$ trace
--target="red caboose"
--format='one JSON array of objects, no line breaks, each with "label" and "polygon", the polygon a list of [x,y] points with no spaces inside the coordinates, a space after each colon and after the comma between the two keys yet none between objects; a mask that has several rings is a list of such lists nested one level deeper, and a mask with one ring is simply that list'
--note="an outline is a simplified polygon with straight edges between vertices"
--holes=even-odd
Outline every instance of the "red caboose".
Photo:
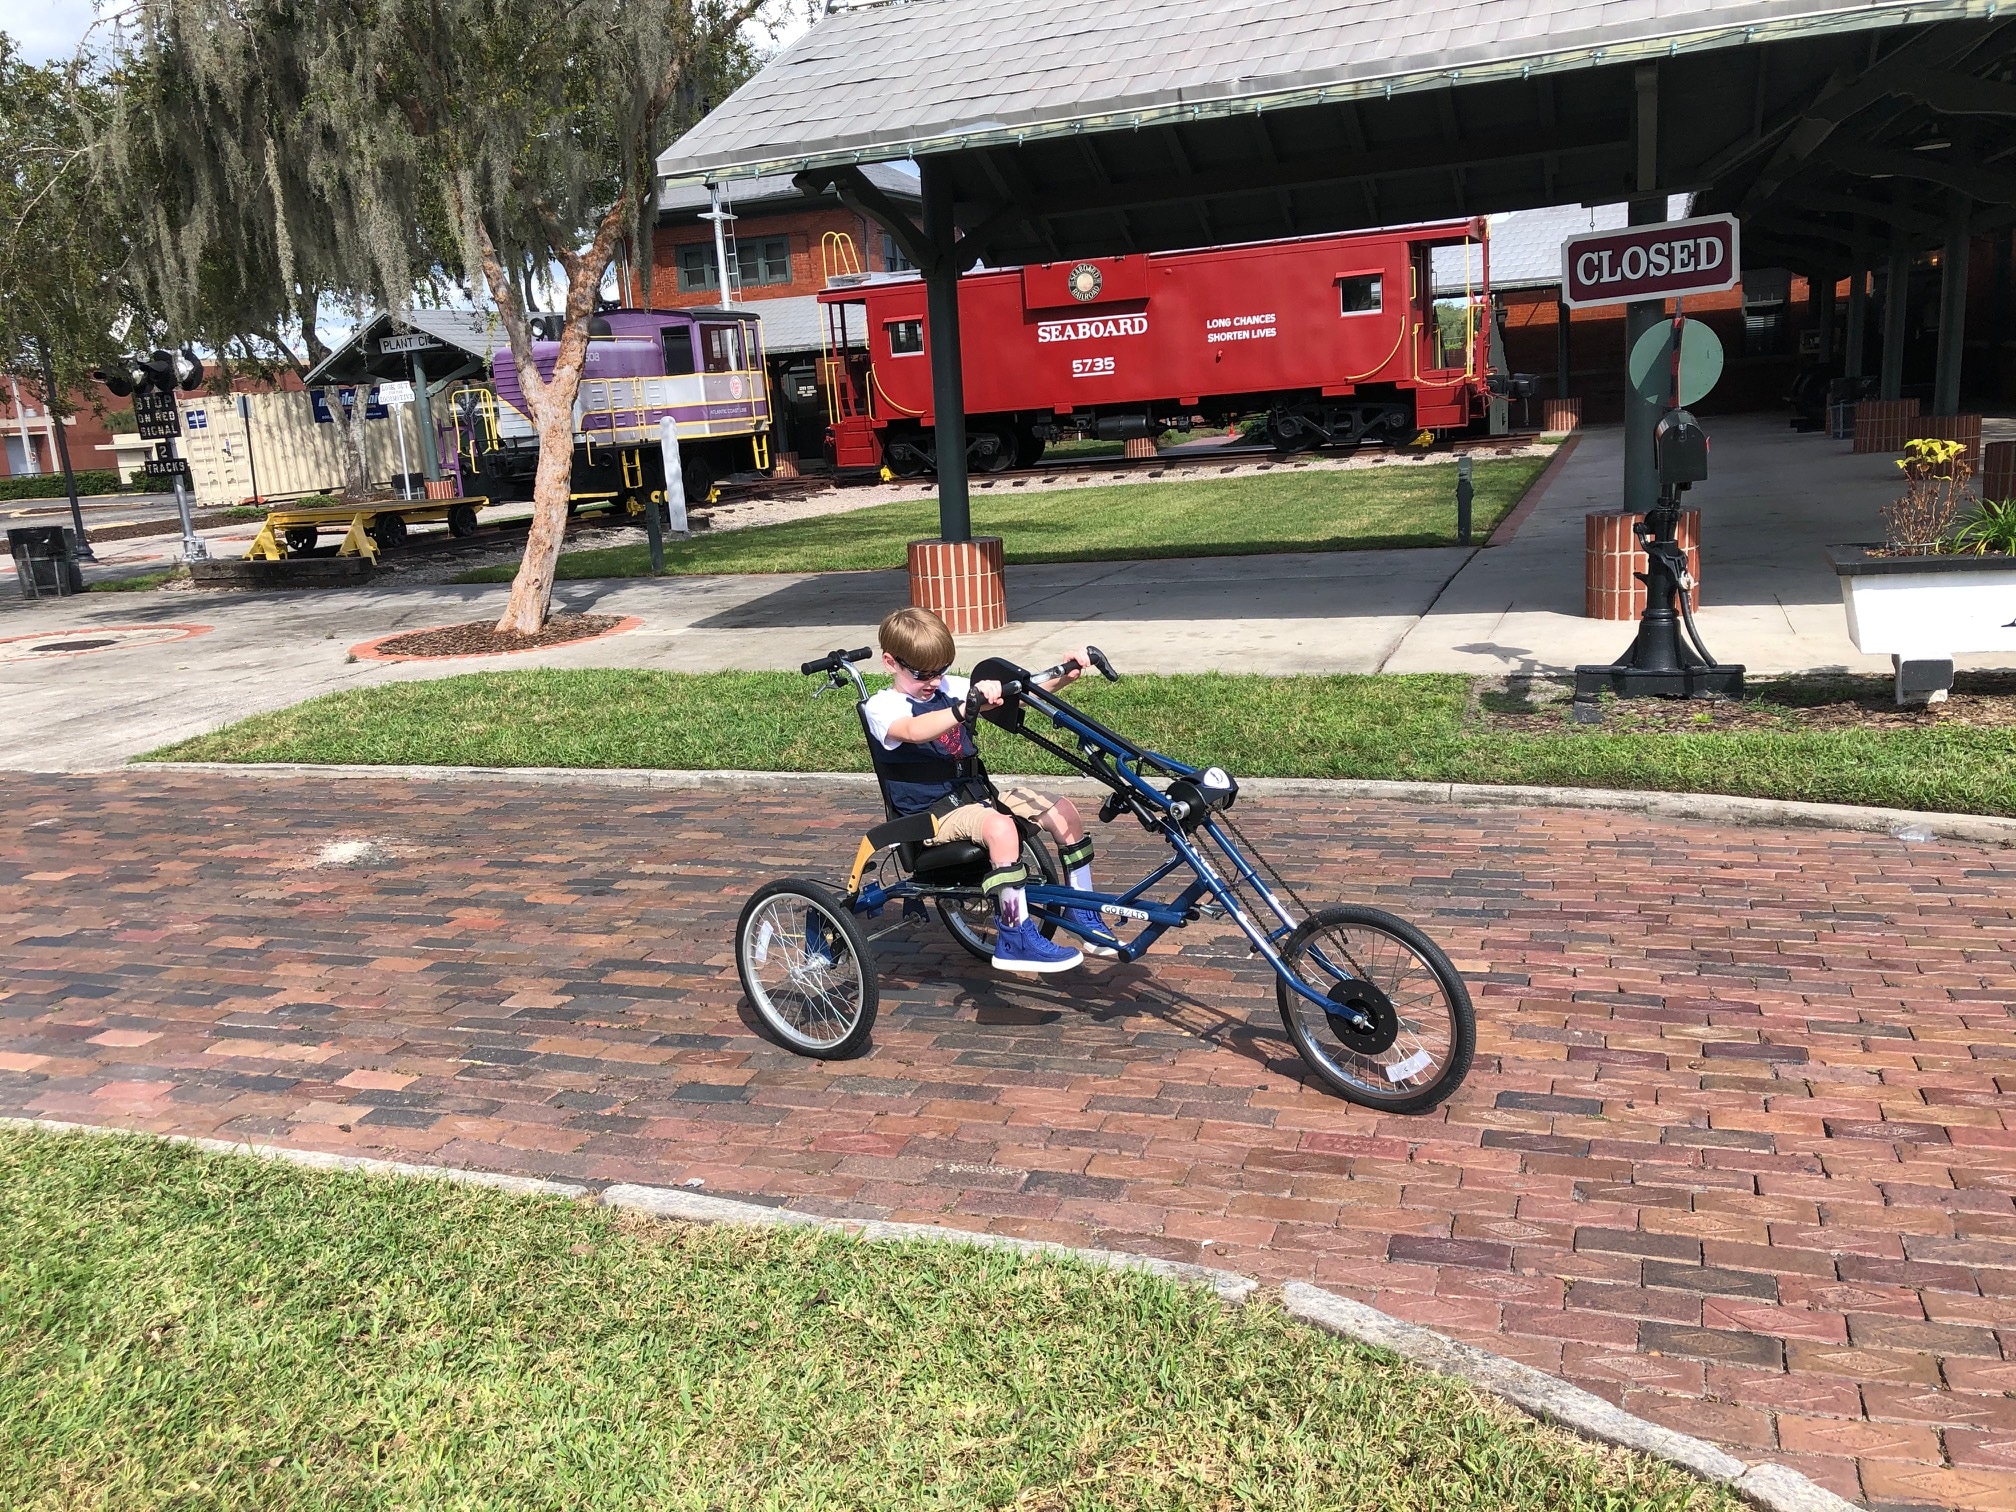
[{"label": "red caboose", "polygon": [[[1265,411],[1273,441],[1286,450],[1409,438],[1419,431],[1467,428],[1510,377],[1491,372],[1486,223],[1481,218],[1391,230],[1036,265],[968,274],[959,285],[970,466],[983,472],[1030,463],[1065,430],[1111,439],[1144,436]],[[935,466],[925,284],[916,274],[857,274],[833,278],[824,294],[829,344],[822,366],[835,463],[842,467],[887,465],[906,475]],[[1466,271],[1477,248],[1475,286],[1437,298],[1433,250],[1460,246]]]}]

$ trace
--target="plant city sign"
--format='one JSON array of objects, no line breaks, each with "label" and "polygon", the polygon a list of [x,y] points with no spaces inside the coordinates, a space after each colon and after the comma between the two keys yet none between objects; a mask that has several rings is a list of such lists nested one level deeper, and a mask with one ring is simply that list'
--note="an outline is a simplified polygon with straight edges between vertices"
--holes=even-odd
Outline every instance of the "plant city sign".
[{"label": "plant city sign", "polygon": [[1739,226],[1735,216],[1724,214],[1577,236],[1563,242],[1563,302],[1571,308],[1711,293],[1733,288],[1740,280]]}]

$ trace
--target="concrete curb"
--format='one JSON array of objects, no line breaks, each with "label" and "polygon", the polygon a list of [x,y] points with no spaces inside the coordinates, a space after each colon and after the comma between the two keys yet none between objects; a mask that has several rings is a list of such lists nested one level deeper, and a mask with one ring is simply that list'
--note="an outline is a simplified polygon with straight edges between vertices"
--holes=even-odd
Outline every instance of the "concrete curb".
[{"label": "concrete curb", "polygon": [[[1280,1291],[1288,1315],[1328,1333],[1395,1354],[1413,1365],[1457,1379],[1582,1436],[1670,1463],[1712,1483],[1723,1484],[1765,1512],[1861,1512],[1856,1506],[1790,1469],[1774,1463],[1747,1464],[1714,1445],[1637,1417],[1563,1380],[1306,1283],[1289,1282]],[[930,1225],[830,1218],[683,1189],[616,1183],[597,1194],[585,1185],[264,1145],[6,1116],[0,1127],[152,1139],[229,1155],[249,1155],[307,1168],[457,1182],[519,1194],[559,1196],[673,1221],[807,1229],[878,1243],[928,1241],[1077,1261],[1103,1268],[1137,1270],[1185,1284],[1207,1286],[1227,1305],[1242,1305],[1261,1287],[1257,1279],[1219,1269],[1111,1251],[1066,1246]]]},{"label": "concrete curb", "polygon": [[871,1242],[929,1241],[1055,1258],[1070,1258],[1104,1268],[1142,1271],[1182,1283],[1207,1286],[1228,1304],[1241,1305],[1259,1288],[1258,1280],[1228,1271],[1114,1251],[1077,1248],[986,1233],[928,1225],[870,1220],[829,1219],[766,1205],[720,1198],[694,1191],[623,1184],[607,1188],[599,1197],[603,1205],[681,1221],[794,1227],[847,1235]]},{"label": "concrete curb", "polygon": [[357,1172],[403,1178],[436,1180],[495,1189],[519,1195],[563,1197],[576,1200],[592,1196],[589,1186],[475,1170],[406,1163],[295,1148],[24,1117],[0,1117],[0,1128],[64,1132],[110,1137],[147,1138],[215,1153],[255,1157],[315,1170]]},{"label": "concrete curb", "polygon": [[[2016,847],[2016,818],[1710,794],[1435,782],[1242,777],[1242,790],[1253,795],[1477,806],[1547,807],[1628,810],[1640,816],[1756,826],[1839,829],[1884,834],[1908,841],[1957,840]],[[874,778],[866,773],[748,771],[741,769],[693,770],[534,768],[135,761],[97,772],[167,771],[279,776],[312,776],[323,779],[374,778],[418,782],[509,782],[641,790],[686,790],[706,787],[757,788],[799,783],[833,784],[871,792]],[[1084,779],[997,773],[997,781],[1071,786]]]}]

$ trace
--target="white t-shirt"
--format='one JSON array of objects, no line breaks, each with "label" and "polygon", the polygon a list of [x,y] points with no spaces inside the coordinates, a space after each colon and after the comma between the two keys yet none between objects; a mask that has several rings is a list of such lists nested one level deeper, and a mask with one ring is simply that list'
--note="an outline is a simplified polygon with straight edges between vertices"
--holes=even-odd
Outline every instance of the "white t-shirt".
[{"label": "white t-shirt", "polygon": [[[894,750],[905,743],[889,736],[889,728],[895,722],[912,716],[912,701],[892,685],[873,694],[863,706],[866,723],[871,734],[887,750]],[[941,691],[956,703],[965,699],[970,685],[966,678],[947,673],[940,682]]]}]

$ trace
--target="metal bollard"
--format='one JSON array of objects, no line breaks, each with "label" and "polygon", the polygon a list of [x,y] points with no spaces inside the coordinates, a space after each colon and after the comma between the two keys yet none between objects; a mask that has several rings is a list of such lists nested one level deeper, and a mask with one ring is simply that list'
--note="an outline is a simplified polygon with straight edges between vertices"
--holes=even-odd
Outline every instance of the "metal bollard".
[{"label": "metal bollard", "polygon": [[1456,494],[1458,543],[1466,547],[1472,544],[1474,487],[1473,482],[1473,460],[1468,454],[1457,457],[1457,477]]}]

